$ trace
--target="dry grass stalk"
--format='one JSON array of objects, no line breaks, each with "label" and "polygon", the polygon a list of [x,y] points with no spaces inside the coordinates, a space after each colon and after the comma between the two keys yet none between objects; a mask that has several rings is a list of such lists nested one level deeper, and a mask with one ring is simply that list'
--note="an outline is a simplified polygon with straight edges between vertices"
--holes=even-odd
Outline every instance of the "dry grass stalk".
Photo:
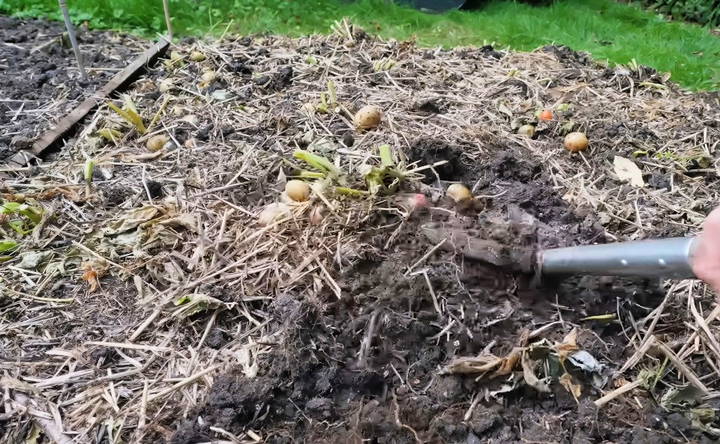
[{"label": "dry grass stalk", "polygon": [[[57,204],[55,219],[47,223],[37,245],[28,240],[23,249],[51,249],[62,262],[32,270],[5,267],[1,283],[10,302],[0,310],[15,321],[0,326],[2,348],[10,355],[33,361],[33,365],[13,366],[11,376],[34,385],[45,399],[60,406],[65,431],[83,439],[108,431],[108,423],[121,424],[116,432],[124,439],[147,440],[157,436],[150,423],[169,433],[180,405],[189,409],[204,401],[214,375],[238,365],[236,352],[250,341],[268,348],[281,341],[288,327],[273,321],[273,300],[290,294],[321,307],[345,296],[340,275],[365,258],[392,246],[405,221],[385,224],[388,215],[407,214],[395,199],[342,198],[322,189],[316,203],[330,208],[319,225],[308,224],[309,206],[294,206],[291,216],[259,228],[255,217],[265,205],[278,201],[286,177],[300,165],[291,155],[305,137],[352,178],[366,165],[376,163],[377,146],[390,143],[400,160],[407,160],[418,138],[461,148],[463,162],[481,166],[491,152],[529,153],[549,170],[556,190],[574,208],[597,217],[610,241],[695,233],[706,209],[718,200],[717,167],[697,168],[694,162],[715,150],[719,131],[704,124],[720,117],[716,101],[669,88],[660,90],[638,86],[633,73],[585,65],[542,51],[491,58],[475,50],[421,50],[410,44],[359,39],[343,24],[345,39],[337,35],[300,38],[259,37],[252,46],[239,39],[195,43],[208,59],[198,63],[185,60],[156,69],[129,91],[142,116],[170,136],[171,143],[160,152],[148,153],[142,141],[126,132],[119,141],[98,144],[93,135],[101,127],[123,128],[107,110],[98,110],[85,130],[50,163],[37,170],[13,169],[3,191]],[[671,381],[684,378],[708,393],[719,385],[703,362],[705,347],[719,366],[717,309],[702,317],[712,299],[697,283],[670,286],[662,305],[632,327],[641,344],[622,369],[626,371],[651,358],[648,353],[658,337],[664,340],[658,347],[677,371],[661,375]],[[543,123],[537,140],[518,136],[511,125],[547,103],[572,103],[574,123],[590,135],[590,148],[581,156],[570,156],[561,146],[563,129],[556,121]],[[349,112],[303,112],[305,103],[316,104],[332,79],[341,105],[349,110],[368,103],[382,107],[386,120],[377,130],[355,134],[352,148],[337,142],[350,127]],[[153,247],[117,246],[139,230],[135,227],[120,238],[101,234],[119,217],[146,205],[161,211],[142,235],[156,235]],[[407,275],[423,274],[436,310],[438,333],[428,339],[452,341],[471,333],[462,317],[451,318],[424,272],[416,271],[438,250],[435,245],[414,262]],[[656,153],[635,159],[647,175],[668,179],[656,187],[633,188],[614,177],[610,154],[631,158],[638,150]],[[112,265],[96,293],[90,295],[79,278],[83,260],[102,260]],[[98,175],[88,201],[76,191],[86,154],[97,160]],[[200,295],[219,303],[184,319],[171,316],[176,304]],[[360,363],[365,364],[381,313],[366,322]],[[390,57],[403,63],[381,73],[367,68],[368,63]],[[439,115],[417,111],[415,105],[425,99],[443,108]],[[532,337],[548,334],[562,319],[530,328]],[[216,71],[218,78],[206,88],[198,81],[203,69]],[[268,82],[241,75],[240,59]],[[208,344],[215,330],[233,338],[225,344]],[[690,338],[681,348],[661,334]],[[175,86],[159,94],[157,84],[166,79]],[[429,194],[439,192],[437,184],[417,186]],[[368,241],[379,232],[386,234],[379,244]],[[287,82],[282,81],[286,66],[294,67]],[[192,48],[180,45],[176,49],[187,55]],[[682,304],[682,297],[693,297],[693,305]],[[250,433],[237,439],[255,439]]]}]

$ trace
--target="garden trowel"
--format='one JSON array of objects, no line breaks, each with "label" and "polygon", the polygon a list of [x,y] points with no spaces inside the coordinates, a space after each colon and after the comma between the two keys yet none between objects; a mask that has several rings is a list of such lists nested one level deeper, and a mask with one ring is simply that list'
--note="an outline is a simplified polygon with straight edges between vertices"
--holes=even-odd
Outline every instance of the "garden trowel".
[{"label": "garden trowel", "polygon": [[589,275],[682,278],[694,278],[691,262],[696,243],[696,237],[668,238],[560,248],[540,249],[531,247],[507,245],[494,240],[478,238],[461,229],[443,227],[440,223],[423,224],[423,232],[430,241],[436,244],[441,244],[444,248],[461,252],[465,257],[524,273],[534,274],[538,277],[548,276]]}]

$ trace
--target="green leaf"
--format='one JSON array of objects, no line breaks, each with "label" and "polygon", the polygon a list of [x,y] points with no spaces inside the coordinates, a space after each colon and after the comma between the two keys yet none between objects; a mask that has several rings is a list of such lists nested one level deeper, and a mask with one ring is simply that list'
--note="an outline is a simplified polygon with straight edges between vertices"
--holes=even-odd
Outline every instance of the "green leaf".
[{"label": "green leaf", "polygon": [[381,160],[381,166],[385,168],[394,166],[394,161],[390,145],[384,144],[379,147],[379,153]]},{"label": "green leaf", "polygon": [[87,159],[84,166],[84,178],[87,184],[93,183],[92,182],[93,176],[94,171],[95,163],[93,159]]},{"label": "green leaf", "polygon": [[136,128],[137,131],[141,134],[145,134],[147,130],[146,129],[141,116],[139,114],[132,100],[127,96],[125,96],[124,103],[124,109],[120,108],[111,102],[107,103],[109,107],[129,123]]},{"label": "green leaf", "polygon": [[342,174],[342,171],[326,158],[309,152],[307,151],[298,149],[294,151],[293,156],[294,157],[305,162],[314,168],[318,170],[326,172],[338,177]]},{"label": "green leaf", "polygon": [[354,197],[363,197],[367,196],[371,193],[370,192],[346,187],[336,187],[335,192],[339,194]]},{"label": "green leaf", "polygon": [[115,141],[121,138],[123,134],[119,131],[111,128],[104,128],[97,131],[97,134],[103,138],[110,141]]},{"label": "green leaf", "polygon": [[17,214],[21,205],[23,205],[17,202],[5,202],[0,208],[0,214]]},{"label": "green leaf", "polygon": [[15,220],[7,222],[7,225],[16,232],[22,236],[23,236],[33,231],[31,230],[27,230],[25,227],[25,222],[22,220]]},{"label": "green leaf", "polygon": [[174,305],[177,306],[190,302],[191,298],[190,295],[185,295],[181,297],[174,301]]},{"label": "green leaf", "polygon": [[0,208],[0,214],[18,214],[27,217],[34,224],[41,222],[43,210],[40,208],[33,207],[27,204],[15,202],[4,202]]},{"label": "green leaf", "polygon": [[18,246],[19,245],[16,241],[7,239],[2,239],[4,240],[0,240],[0,253],[4,253],[9,252],[15,250]]}]

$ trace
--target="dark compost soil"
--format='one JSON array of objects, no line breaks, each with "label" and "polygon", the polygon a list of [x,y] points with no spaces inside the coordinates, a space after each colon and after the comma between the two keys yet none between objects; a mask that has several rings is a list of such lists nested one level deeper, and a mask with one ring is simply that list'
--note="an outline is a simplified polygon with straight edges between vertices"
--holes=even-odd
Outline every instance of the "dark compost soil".
[{"label": "dark compost soil", "polygon": [[[495,354],[503,355],[522,342],[528,324],[540,325],[555,320],[556,311],[572,305],[573,310],[563,314],[567,322],[576,322],[588,314],[614,311],[618,299],[637,317],[645,315],[635,307],[657,305],[663,295],[658,282],[596,278],[570,279],[556,286],[533,287],[526,276],[478,262],[466,261],[451,252],[438,251],[428,259],[425,270],[433,289],[453,323],[448,327],[436,324],[436,313],[423,276],[407,276],[406,272],[429,248],[417,224],[433,220],[484,232],[488,227],[509,234],[507,213],[519,212],[535,216],[544,228],[537,230],[540,244],[546,247],[597,241],[603,231],[590,215],[577,214],[555,193],[541,165],[529,159],[496,152],[481,171],[458,162],[448,180],[481,181],[480,195],[503,195],[486,199],[482,218],[470,217],[448,219],[441,214],[420,214],[401,231],[392,248],[382,250],[387,236],[377,235],[377,253],[344,272],[341,281],[344,299],[319,306],[285,295],[272,303],[272,318],[288,334],[282,344],[264,359],[269,369],[251,382],[241,372],[226,374],[216,381],[205,404],[181,425],[171,441],[178,444],[210,440],[209,426],[214,425],[235,433],[247,428],[263,431],[266,442],[375,442],[379,443],[454,442],[671,442],[689,432],[686,425],[666,426],[663,413],[647,412],[647,417],[624,418],[633,421],[653,420],[653,430],[629,427],[612,416],[598,418],[597,411],[586,399],[579,404],[560,386],[544,397],[525,387],[499,403],[488,393],[499,388],[504,381],[475,382],[473,376],[437,375],[437,371],[453,356],[475,356],[496,340]],[[584,332],[585,348],[610,360],[620,357],[625,346],[618,336],[619,324]],[[468,411],[474,395],[484,400]],[[455,341],[443,341],[444,334],[453,335]]]},{"label": "dark compost soil", "polygon": [[76,31],[88,74],[87,82],[81,79],[73,53],[64,35],[65,29],[62,23],[39,20],[23,20],[0,16],[0,102],[0,161],[22,149],[29,149],[36,138],[105,83],[143,50],[147,43],[140,39],[111,32],[89,31],[80,26]]}]

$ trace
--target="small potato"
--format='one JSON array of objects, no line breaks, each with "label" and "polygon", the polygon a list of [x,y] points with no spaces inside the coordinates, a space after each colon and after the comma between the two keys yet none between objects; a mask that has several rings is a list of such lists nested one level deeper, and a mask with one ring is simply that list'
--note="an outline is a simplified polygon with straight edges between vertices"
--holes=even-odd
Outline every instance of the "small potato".
[{"label": "small potato", "polygon": [[531,138],[534,136],[535,132],[535,126],[527,124],[520,127],[517,132],[521,135]]},{"label": "small potato", "polygon": [[353,121],[357,129],[365,130],[377,127],[381,122],[383,117],[383,113],[380,107],[373,105],[366,105],[356,112]]},{"label": "small potato", "polygon": [[585,150],[588,147],[589,143],[588,139],[584,133],[580,132],[573,132],[568,134],[567,134],[564,140],[564,145],[567,150],[571,152],[577,152]]},{"label": "small potato", "polygon": [[205,54],[199,51],[196,50],[191,52],[189,57],[191,61],[198,62],[205,60],[206,58]]},{"label": "small potato", "polygon": [[159,134],[154,136],[147,140],[146,146],[149,150],[154,152],[158,151],[163,148],[168,141],[169,141],[169,137],[163,134]]},{"label": "small potato", "polygon": [[206,71],[202,74],[201,79],[202,81],[208,84],[213,82],[217,77],[217,75],[215,71]]},{"label": "small potato", "polygon": [[307,183],[300,180],[291,180],[286,183],[285,190],[288,197],[292,200],[296,202],[302,202],[307,201],[310,197],[311,188]]},{"label": "small potato", "polygon": [[473,197],[471,192],[465,185],[459,184],[451,184],[448,188],[446,193],[448,197],[450,197],[453,201],[458,202],[469,199]]}]

